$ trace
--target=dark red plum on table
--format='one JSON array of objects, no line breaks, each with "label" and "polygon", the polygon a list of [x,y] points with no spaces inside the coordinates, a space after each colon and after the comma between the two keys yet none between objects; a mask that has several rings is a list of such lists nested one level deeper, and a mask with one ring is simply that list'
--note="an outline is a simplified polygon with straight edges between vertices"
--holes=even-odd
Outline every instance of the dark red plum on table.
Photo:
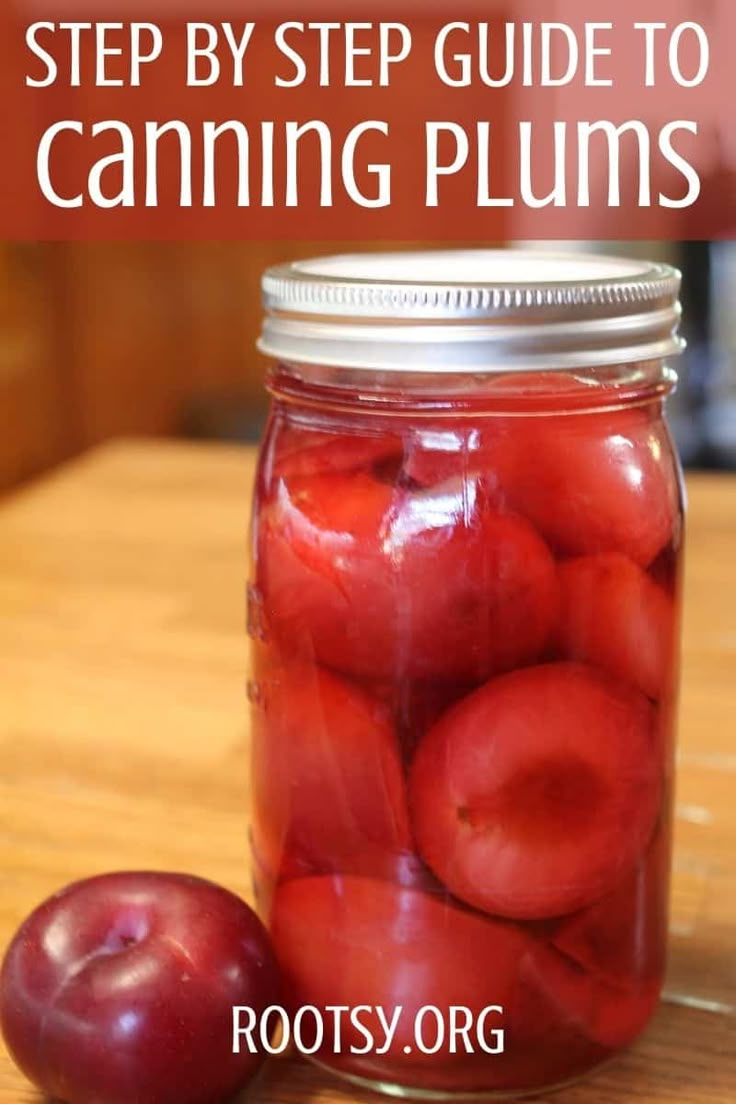
[{"label": "dark red plum on table", "polygon": [[24,1074],[44,1093],[72,1104],[219,1104],[248,1082],[259,1066],[262,1056],[232,1052],[232,1006],[244,1004],[260,1010],[279,999],[277,973],[267,934],[252,910],[232,893],[197,877],[149,872],[106,874],[73,884],[42,904],[22,925],[7,951],[0,977],[0,1020],[7,1047]]}]

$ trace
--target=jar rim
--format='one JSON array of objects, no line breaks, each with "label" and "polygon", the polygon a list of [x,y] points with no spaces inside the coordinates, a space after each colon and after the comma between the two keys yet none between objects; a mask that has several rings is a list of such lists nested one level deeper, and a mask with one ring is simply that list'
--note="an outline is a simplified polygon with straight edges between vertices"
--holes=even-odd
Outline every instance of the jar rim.
[{"label": "jar rim", "polygon": [[258,348],[274,358],[298,364],[383,370],[448,372],[557,369],[604,366],[631,361],[662,358],[678,354],[684,346],[678,335],[680,272],[667,264],[610,256],[521,249],[478,249],[349,254],[295,261],[269,268],[263,276],[263,298],[266,314]]}]

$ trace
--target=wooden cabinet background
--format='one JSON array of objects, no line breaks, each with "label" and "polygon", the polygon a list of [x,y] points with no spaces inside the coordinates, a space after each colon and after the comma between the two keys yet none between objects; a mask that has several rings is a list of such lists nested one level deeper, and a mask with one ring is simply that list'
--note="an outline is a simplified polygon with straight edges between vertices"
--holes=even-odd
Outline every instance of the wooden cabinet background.
[{"label": "wooden cabinet background", "polygon": [[265,266],[289,258],[350,249],[398,248],[394,243],[255,242],[251,243],[0,243],[0,488],[6,488],[31,477],[101,441],[116,436],[196,434],[210,436],[254,438],[261,424],[267,399],[262,386],[266,361],[254,350],[261,319],[260,276]]},{"label": "wooden cabinet background", "polygon": [[0,487],[10,485],[32,473],[46,468],[71,451],[76,434],[70,422],[71,412],[62,375],[53,355],[54,305],[50,296],[50,282],[39,268],[40,255],[35,245],[0,243]]}]

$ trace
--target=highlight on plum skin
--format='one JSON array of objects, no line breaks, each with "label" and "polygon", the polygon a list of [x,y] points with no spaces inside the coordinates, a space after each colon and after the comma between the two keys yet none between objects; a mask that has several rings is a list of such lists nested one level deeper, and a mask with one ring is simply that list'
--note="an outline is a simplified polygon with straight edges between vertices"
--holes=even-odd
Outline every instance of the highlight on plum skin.
[{"label": "highlight on plum skin", "polygon": [[273,500],[265,507],[259,522],[263,552],[263,589],[273,627],[282,639],[313,653],[320,664],[358,678],[394,678],[398,670],[413,678],[478,682],[494,673],[530,662],[542,653],[550,637],[559,600],[555,563],[545,543],[523,517],[494,509],[479,482],[459,480],[422,491],[392,485],[366,473],[324,475],[278,481]]},{"label": "highlight on plum skin", "polygon": [[664,973],[682,528],[679,470],[661,416],[661,400],[591,409],[572,378],[541,376],[532,389],[487,418],[479,408],[435,418],[331,414],[310,428],[309,411],[277,404],[259,476],[254,527],[254,759],[256,887],[285,979],[286,999],[296,1005],[363,1004],[504,1005],[509,1044],[503,1055],[452,1054],[446,1045],[420,1060],[397,1045],[383,1055],[333,1055],[327,1045],[316,1057],[340,1072],[412,1091],[522,1093],[553,1088],[586,1073],[637,1039],[656,1009]]},{"label": "highlight on plum skin", "polygon": [[200,877],[154,872],[104,874],[74,883],[39,906],[22,925],[6,952],[0,976],[0,1026],[10,1054],[27,1077],[43,1092],[66,1104],[130,1104],[223,1104],[252,1079],[264,1057],[242,1048],[238,1055],[232,1049],[232,1007],[244,1004],[261,1011],[279,999],[280,981],[268,934],[255,913],[234,894]]}]

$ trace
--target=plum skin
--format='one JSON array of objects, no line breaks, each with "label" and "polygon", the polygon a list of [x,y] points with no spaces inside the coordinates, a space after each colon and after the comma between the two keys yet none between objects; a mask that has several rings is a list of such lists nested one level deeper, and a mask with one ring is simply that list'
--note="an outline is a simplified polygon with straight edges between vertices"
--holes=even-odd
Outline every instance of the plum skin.
[{"label": "plum skin", "polygon": [[219,1104],[248,1082],[264,1057],[241,1048],[241,1054],[232,1054],[232,1006],[245,1004],[259,1012],[279,998],[277,969],[266,930],[251,909],[234,894],[206,880],[186,875],[143,872],[102,875],[74,883],[39,906],[25,921],[8,947],[0,975],[0,1027],[11,1055],[28,1078],[51,1097],[76,1104]]},{"label": "plum skin", "polygon": [[593,668],[577,662],[557,662],[521,669],[492,680],[450,709],[422,739],[412,764],[409,783],[410,808],[417,847],[427,865],[455,896],[474,908],[513,919],[545,919],[570,913],[605,895],[643,851],[654,830],[661,799],[661,782],[654,736],[655,711],[642,693]]}]

